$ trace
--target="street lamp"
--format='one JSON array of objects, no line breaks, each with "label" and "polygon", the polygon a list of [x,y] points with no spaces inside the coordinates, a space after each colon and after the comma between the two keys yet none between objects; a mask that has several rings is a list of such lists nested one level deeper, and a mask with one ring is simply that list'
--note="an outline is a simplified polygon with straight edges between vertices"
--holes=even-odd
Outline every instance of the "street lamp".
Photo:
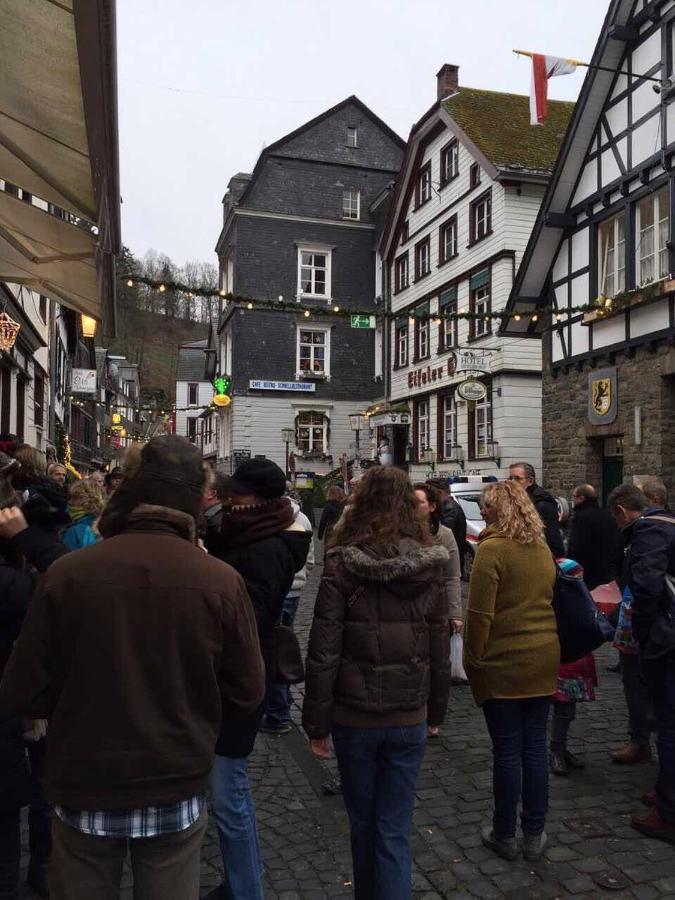
[{"label": "street lamp", "polygon": [[359,413],[354,414],[350,414],[349,418],[351,430],[355,432],[354,474],[353,476],[354,480],[358,480],[362,474],[360,459],[360,431],[364,424],[365,415]]},{"label": "street lamp", "polygon": [[295,428],[282,428],[281,432],[282,440],[285,444],[285,460],[286,458],[285,471],[286,476],[288,479],[289,451],[289,446],[295,439]]}]

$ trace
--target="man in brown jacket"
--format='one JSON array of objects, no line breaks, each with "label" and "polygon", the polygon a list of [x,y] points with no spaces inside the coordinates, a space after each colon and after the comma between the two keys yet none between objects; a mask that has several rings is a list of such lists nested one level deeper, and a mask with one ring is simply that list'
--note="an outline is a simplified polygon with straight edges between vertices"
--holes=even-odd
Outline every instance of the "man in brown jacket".
[{"label": "man in brown jacket", "polygon": [[152,439],[129,465],[124,481],[112,497],[98,524],[105,541],[63,557],[49,569],[34,599],[0,686],[0,711],[49,721],[46,778],[47,795],[55,805],[53,862],[50,882],[51,900],[107,900],[119,891],[124,857],[130,851],[135,896],[168,900],[198,900],[200,848],[207,817],[204,801],[222,716],[247,716],[260,705],[264,695],[264,671],[253,610],[241,577],[230,567],[196,547],[196,523],[205,481],[200,452],[183,438],[164,436]]}]

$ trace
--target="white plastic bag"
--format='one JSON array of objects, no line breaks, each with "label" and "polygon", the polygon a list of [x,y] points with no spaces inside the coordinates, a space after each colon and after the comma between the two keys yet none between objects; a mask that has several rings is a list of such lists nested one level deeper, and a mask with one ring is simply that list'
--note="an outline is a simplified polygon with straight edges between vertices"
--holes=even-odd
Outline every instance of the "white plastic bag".
[{"label": "white plastic bag", "polygon": [[453,682],[467,682],[467,677],[463,665],[463,639],[460,633],[453,633],[450,644],[451,678]]}]

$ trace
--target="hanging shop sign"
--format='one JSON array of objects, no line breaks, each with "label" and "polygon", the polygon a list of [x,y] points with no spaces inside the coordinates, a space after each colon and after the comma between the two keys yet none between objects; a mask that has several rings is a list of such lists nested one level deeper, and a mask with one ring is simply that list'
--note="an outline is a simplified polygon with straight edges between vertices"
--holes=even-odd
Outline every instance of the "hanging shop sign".
[{"label": "hanging shop sign", "polygon": [[457,385],[456,392],[464,400],[477,402],[485,399],[487,392],[486,386],[482,383],[472,378],[469,378]]},{"label": "hanging shop sign", "polygon": [[73,368],[72,373],[72,393],[88,394],[92,395],[96,393],[96,369],[91,369]]},{"label": "hanging shop sign", "polygon": [[291,382],[279,381],[257,380],[249,380],[249,390],[293,391],[294,392],[316,392],[316,385],[312,382]]},{"label": "hanging shop sign", "polygon": [[488,374],[489,370],[489,365],[487,357],[483,354],[477,354],[472,351],[456,351],[451,354],[450,358],[454,364],[453,372],[468,372],[484,374]]},{"label": "hanging shop sign", "polygon": [[616,420],[618,406],[617,371],[615,367],[590,371],[588,385],[588,419],[591,424],[610,424]]},{"label": "hanging shop sign", "polygon": [[383,412],[370,416],[368,420],[370,428],[382,427],[389,425],[410,425],[411,417],[409,412]]}]

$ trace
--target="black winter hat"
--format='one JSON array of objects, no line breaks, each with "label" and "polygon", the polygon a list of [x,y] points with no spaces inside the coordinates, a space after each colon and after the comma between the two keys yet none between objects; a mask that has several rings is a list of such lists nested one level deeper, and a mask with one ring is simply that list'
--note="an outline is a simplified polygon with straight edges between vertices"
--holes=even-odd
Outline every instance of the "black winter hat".
[{"label": "black winter hat", "polygon": [[243,462],[238,466],[233,475],[227,482],[226,489],[235,494],[252,494],[264,499],[273,499],[282,497],[286,490],[286,477],[280,467],[272,461],[267,459],[251,459]]},{"label": "black winter hat", "polygon": [[111,500],[123,501],[131,507],[142,503],[166,507],[184,512],[196,518],[199,514],[205,482],[205,473],[201,454],[195,445],[183,437],[174,435],[163,435],[151,439],[143,448],[137,461],[131,461],[123,481]]}]

